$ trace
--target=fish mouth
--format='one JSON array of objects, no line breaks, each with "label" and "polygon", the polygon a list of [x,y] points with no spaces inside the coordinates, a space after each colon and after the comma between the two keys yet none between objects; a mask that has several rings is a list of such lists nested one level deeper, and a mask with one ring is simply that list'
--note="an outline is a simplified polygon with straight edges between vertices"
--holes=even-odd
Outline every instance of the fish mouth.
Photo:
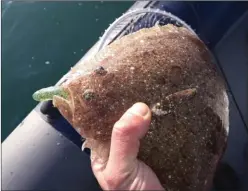
[{"label": "fish mouth", "polygon": [[64,92],[67,94],[67,97],[65,97],[58,95],[54,95],[53,98],[53,104],[59,111],[62,115],[82,137],[86,138],[86,133],[82,125],[78,119],[77,112],[79,109],[80,107],[80,110],[84,110],[85,109],[84,104],[81,103],[78,93],[73,87],[65,86],[63,87],[62,87]]},{"label": "fish mouth", "polygon": [[59,95],[54,95],[53,98],[53,104],[60,112],[63,116],[64,117],[73,125],[73,115],[75,106],[73,97],[73,92],[69,87],[65,86],[61,86],[61,87],[63,91],[67,95],[66,97]]},{"label": "fish mouth", "polygon": [[53,104],[60,112],[66,119],[67,120],[71,123],[72,123],[72,119],[73,115],[72,114],[72,110],[71,105],[69,100],[57,95],[54,95],[53,98]]}]

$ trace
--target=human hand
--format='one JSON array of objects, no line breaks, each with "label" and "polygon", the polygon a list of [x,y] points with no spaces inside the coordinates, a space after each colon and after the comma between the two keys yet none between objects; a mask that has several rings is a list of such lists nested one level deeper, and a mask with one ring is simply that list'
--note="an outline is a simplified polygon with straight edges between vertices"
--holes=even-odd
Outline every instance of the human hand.
[{"label": "human hand", "polygon": [[143,103],[135,103],[131,108],[127,110],[121,118],[115,124],[112,133],[110,151],[109,156],[107,161],[98,157],[92,159],[92,168],[95,175],[102,189],[107,190],[165,190],[162,186],[154,172],[146,164],[141,161],[137,159],[140,143],[140,139],[145,136],[150,124],[151,118],[151,112],[148,106]]}]

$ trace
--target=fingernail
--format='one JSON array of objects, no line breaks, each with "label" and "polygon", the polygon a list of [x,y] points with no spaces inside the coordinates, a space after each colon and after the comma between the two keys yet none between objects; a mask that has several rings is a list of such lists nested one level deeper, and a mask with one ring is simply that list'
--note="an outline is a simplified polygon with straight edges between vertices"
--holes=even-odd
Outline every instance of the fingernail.
[{"label": "fingernail", "polygon": [[149,111],[147,105],[146,105],[143,103],[138,103],[134,104],[130,109],[129,112],[130,112],[137,115],[144,116],[142,117],[146,116],[146,115],[148,112]]}]

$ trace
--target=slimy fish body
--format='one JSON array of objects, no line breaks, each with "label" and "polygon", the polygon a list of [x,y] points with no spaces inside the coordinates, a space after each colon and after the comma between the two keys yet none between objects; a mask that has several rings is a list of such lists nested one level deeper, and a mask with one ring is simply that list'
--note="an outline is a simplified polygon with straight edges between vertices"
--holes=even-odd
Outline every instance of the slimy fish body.
[{"label": "slimy fish body", "polygon": [[119,120],[123,113],[136,102],[144,102],[151,108],[152,114],[151,124],[146,135],[140,142],[140,147],[138,158],[150,167],[155,173],[166,190],[176,190],[193,191],[204,190],[211,185],[212,179],[209,175],[214,174],[215,169],[223,153],[226,144],[229,121],[228,100],[224,81],[214,67],[212,56],[203,42],[191,31],[184,27],[178,27],[170,25],[145,28],[117,39],[102,49],[94,56],[76,66],[76,72],[79,68],[82,72],[68,80],[59,87],[50,87],[36,91],[33,97],[36,101],[53,100],[53,104],[85,140],[84,147],[90,148],[93,154],[107,161],[109,154],[112,129],[115,122]]}]

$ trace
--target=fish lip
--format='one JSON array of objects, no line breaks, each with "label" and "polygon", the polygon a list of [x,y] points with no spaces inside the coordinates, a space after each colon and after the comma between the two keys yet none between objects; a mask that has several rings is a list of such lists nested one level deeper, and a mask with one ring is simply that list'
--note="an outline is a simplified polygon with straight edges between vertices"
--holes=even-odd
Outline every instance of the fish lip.
[{"label": "fish lip", "polygon": [[[72,114],[72,110],[70,106],[70,102],[66,99],[60,96],[54,95],[53,98],[53,105],[58,108],[59,112],[60,111],[65,109],[68,110],[70,114]],[[61,107],[63,104],[64,108]],[[62,112],[63,114],[63,111]]]},{"label": "fish lip", "polygon": [[75,109],[75,103],[73,97],[73,91],[72,90],[69,86],[65,87],[66,86],[63,87],[64,91],[68,94],[67,100],[66,100],[68,103],[72,113],[73,113],[73,112]]},{"label": "fish lip", "polygon": [[67,88],[66,88],[62,86],[60,87],[64,89],[63,90],[67,93],[67,98],[65,98],[59,95],[54,95],[52,100],[53,104],[59,111],[62,115],[67,120],[71,123],[73,118],[73,108],[71,106],[72,98],[71,100],[71,95]]},{"label": "fish lip", "polygon": [[[68,120],[71,125],[77,132],[80,136],[85,138],[90,136],[88,134],[82,126],[82,124],[79,125],[76,119],[75,113],[77,108],[76,104],[78,100],[80,104],[80,108],[81,106],[83,110],[86,110],[85,105],[75,91],[70,85],[70,83],[67,84],[63,84],[62,87],[63,89],[67,94],[68,95],[66,99],[60,96],[54,96],[53,98],[53,102],[58,109],[64,117]],[[64,111],[65,106],[69,113],[65,113]],[[78,130],[79,128],[80,130],[80,131]],[[58,101],[60,102],[57,102]]]},{"label": "fish lip", "polygon": [[80,136],[85,137],[85,133],[83,129],[84,128],[80,128],[80,132],[74,122],[74,114],[75,112],[72,106],[73,99],[70,99],[68,100],[60,96],[55,95],[54,97],[53,95],[53,105],[58,109],[61,114],[71,125],[77,132]]}]

